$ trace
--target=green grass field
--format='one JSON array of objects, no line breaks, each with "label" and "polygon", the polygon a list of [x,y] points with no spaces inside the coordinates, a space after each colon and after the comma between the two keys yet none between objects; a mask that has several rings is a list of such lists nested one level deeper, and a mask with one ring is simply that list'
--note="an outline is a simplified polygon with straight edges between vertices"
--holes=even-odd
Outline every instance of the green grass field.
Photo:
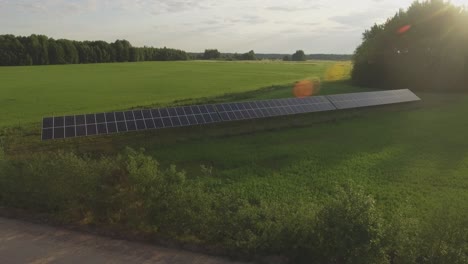
[{"label": "green grass field", "polygon": [[296,63],[275,63],[271,62],[261,63],[240,63],[191,61],[192,62],[163,62],[100,64],[34,67],[0,67],[1,86],[0,91],[0,126],[13,125],[40,121],[43,116],[69,114],[75,114],[124,109],[139,106],[171,104],[173,101],[186,99],[219,96],[228,93],[240,93],[274,85],[281,85],[290,84],[296,81],[309,78],[322,78],[327,68],[331,67],[334,63],[324,62]]},{"label": "green grass field", "polygon": [[[184,128],[56,141],[41,143],[38,130],[29,125],[24,128],[7,132],[4,140],[7,154],[19,158],[30,153],[63,149],[98,156],[105,154],[113,155],[119,153],[127,146],[137,149],[142,148],[165,167],[173,164],[186,171],[192,181],[201,182],[215,192],[232,194],[277,212],[279,219],[283,219],[287,206],[293,204],[313,208],[324,203],[333,193],[335,187],[352,180],[376,198],[378,208],[389,218],[394,212],[399,212],[412,221],[428,222],[437,212],[446,210],[453,211],[464,219],[468,218],[468,123],[462,120],[468,112],[468,95],[419,93],[422,103],[375,108],[220,124],[203,127]],[[60,113],[90,112],[159,104],[239,100],[289,97],[291,93],[291,83],[300,79],[318,77],[332,80],[322,84],[321,94],[364,91],[340,79],[347,78],[346,71],[337,71],[332,68],[341,67],[329,62],[315,64],[182,62],[178,63],[158,63],[62,66],[15,68],[0,68],[2,83],[0,94],[19,104],[8,104],[0,109],[2,114],[19,111],[22,122],[32,122],[44,114],[56,111]],[[9,115],[0,124],[11,125],[16,123],[18,116]],[[330,69],[338,74],[330,79]],[[30,92],[33,87],[47,90]],[[201,164],[210,170],[200,169]]]},{"label": "green grass field", "polygon": [[[425,101],[419,108],[402,110],[361,110],[351,118],[332,117],[336,122],[315,122],[314,120],[331,114],[320,114],[301,117],[235,123],[206,127],[198,127],[146,133],[131,133],[110,137],[100,137],[43,143],[38,143],[38,133],[16,141],[34,142],[35,146],[51,148],[70,148],[84,151],[117,153],[125,146],[143,147],[160,162],[167,165],[173,163],[193,174],[200,174],[200,164],[212,166],[219,179],[228,182],[223,188],[247,188],[252,194],[269,196],[274,195],[279,199],[298,199],[312,188],[319,193],[328,191],[327,184],[352,178],[362,184],[369,185],[369,189],[386,203],[395,204],[405,200],[417,208],[428,207],[445,199],[468,196],[467,160],[468,143],[463,139],[468,131],[467,123],[457,120],[462,113],[468,113],[465,96],[443,95],[420,94]],[[291,85],[284,85],[304,78],[323,77],[333,63],[327,62],[300,64],[278,63],[181,62],[155,63],[84,65],[0,68],[3,83],[0,93],[19,104],[6,104],[0,109],[6,117],[0,124],[15,124],[17,116],[5,113],[22,112],[20,122],[34,121],[47,113],[74,113],[118,109],[156,104],[165,104],[184,99],[188,102],[200,97],[204,100],[231,101],[252,99],[291,97]],[[321,94],[363,91],[340,81],[325,83]],[[281,85],[268,89],[259,89],[270,85]]]}]

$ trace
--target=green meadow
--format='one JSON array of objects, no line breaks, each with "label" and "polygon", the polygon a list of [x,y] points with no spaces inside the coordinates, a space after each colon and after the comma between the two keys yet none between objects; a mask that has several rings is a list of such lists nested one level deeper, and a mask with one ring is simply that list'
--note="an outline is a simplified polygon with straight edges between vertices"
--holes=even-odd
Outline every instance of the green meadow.
[{"label": "green meadow", "polygon": [[[384,252],[395,254],[393,263],[412,263],[422,256],[437,263],[464,258],[467,246],[466,242],[468,211],[468,123],[463,119],[468,113],[468,94],[417,93],[423,102],[382,107],[227,123],[204,126],[41,142],[38,122],[43,115],[77,113],[125,109],[134,107],[290,97],[293,83],[303,79],[322,79],[320,94],[344,93],[368,90],[348,84],[350,64],[329,62],[283,63],[200,62],[194,61],[0,68],[2,105],[0,125],[5,126],[2,136],[6,157],[17,162],[30,161],[33,174],[29,179],[23,171],[11,174],[11,181],[4,175],[4,191],[3,204],[50,214],[64,221],[118,227],[192,243],[225,249],[231,255],[281,254],[297,256],[303,244],[312,243],[319,250],[326,247],[326,242],[316,246],[312,238],[320,236],[315,220],[320,224],[321,211],[336,195],[338,187],[353,183],[374,201],[378,217],[373,215],[371,219],[382,219],[383,233],[377,237]],[[99,182],[100,174],[92,174],[116,160],[115,166],[134,163],[136,157],[130,156],[129,161],[119,162],[126,147],[143,150],[144,157],[137,167],[144,168],[150,160],[158,160],[160,170],[176,165],[177,170],[185,172],[184,185],[175,188],[170,181],[163,184],[169,200],[156,200],[171,206],[168,210],[151,203],[158,217],[133,219],[131,215],[146,215],[141,207],[148,195],[138,200],[133,187],[126,189],[132,177],[115,179],[120,172]],[[83,164],[71,157],[69,169],[56,167],[59,173],[48,174],[46,170],[69,158],[58,157],[57,161],[37,162],[37,157],[61,150],[85,156]],[[63,175],[79,180],[89,164],[91,177],[84,177],[91,187],[81,187]],[[86,198],[77,198],[78,204],[64,205],[62,201],[72,201],[88,191],[91,207],[86,207]],[[95,201],[109,201],[104,208],[94,208]],[[22,188],[31,188],[36,196],[20,196],[28,191]],[[23,187],[17,179],[34,182],[28,187]],[[94,188],[113,183],[111,190]]]},{"label": "green meadow", "polygon": [[[228,93],[237,93],[249,91],[268,86],[290,84],[296,81],[309,78],[320,78],[332,64],[328,62],[294,63],[280,63],[266,62],[248,63],[189,61],[191,62],[155,62],[100,64],[54,66],[0,67],[0,126],[21,124],[40,121],[42,117],[52,115],[75,114],[125,109],[140,106],[169,104],[177,100],[218,96]],[[290,92],[287,96],[293,96]]]}]

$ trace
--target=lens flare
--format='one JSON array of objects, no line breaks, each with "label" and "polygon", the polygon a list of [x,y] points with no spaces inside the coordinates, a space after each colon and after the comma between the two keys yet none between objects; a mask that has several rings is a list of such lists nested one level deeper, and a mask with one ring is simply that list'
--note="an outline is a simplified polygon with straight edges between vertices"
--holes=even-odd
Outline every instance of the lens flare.
[{"label": "lens flare", "polygon": [[406,25],[402,27],[397,30],[397,33],[401,35],[401,34],[405,34],[406,33],[411,29],[411,25]]},{"label": "lens flare", "polygon": [[320,82],[317,80],[312,81],[308,80],[303,80],[296,83],[293,89],[293,93],[295,97],[300,98],[311,96],[318,93],[319,91],[320,86]]},{"label": "lens flare", "polygon": [[323,81],[327,82],[345,80],[343,79],[348,79],[351,73],[351,71],[352,67],[347,63],[334,63],[334,64],[327,68],[325,72],[323,77]]}]

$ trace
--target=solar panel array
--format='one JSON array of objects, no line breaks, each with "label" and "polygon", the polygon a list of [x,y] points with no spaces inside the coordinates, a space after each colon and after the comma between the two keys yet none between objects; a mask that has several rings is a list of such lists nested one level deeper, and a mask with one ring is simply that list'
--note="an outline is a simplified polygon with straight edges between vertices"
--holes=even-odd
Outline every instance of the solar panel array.
[{"label": "solar panel array", "polygon": [[42,129],[42,140],[56,139],[77,137],[110,134],[133,131],[189,126],[231,121],[261,118],[344,109],[416,101],[421,100],[409,90],[392,90],[394,91],[371,92],[297,98],[279,99],[210,105],[197,105],[166,108],[135,110],[116,112],[50,117],[43,118]]},{"label": "solar panel array", "polygon": [[332,95],[326,97],[335,105],[337,109],[344,109],[364,107],[382,105],[415,101],[417,101],[421,99],[418,97],[408,89],[401,90],[394,90],[373,92],[355,93]]},{"label": "solar panel array", "polygon": [[290,115],[295,114],[317,112],[334,110],[335,108],[325,96],[317,96],[315,97],[297,98],[279,99],[234,103],[217,104],[216,107],[222,121],[232,121],[248,119],[264,118],[269,117]]},{"label": "solar panel array", "polygon": [[43,119],[42,139],[44,140],[108,134],[133,131],[139,131],[143,130],[206,124],[220,121],[219,116],[213,105],[194,105],[189,106],[166,108],[135,110],[120,112],[115,112],[68,116],[54,117],[48,117]]}]

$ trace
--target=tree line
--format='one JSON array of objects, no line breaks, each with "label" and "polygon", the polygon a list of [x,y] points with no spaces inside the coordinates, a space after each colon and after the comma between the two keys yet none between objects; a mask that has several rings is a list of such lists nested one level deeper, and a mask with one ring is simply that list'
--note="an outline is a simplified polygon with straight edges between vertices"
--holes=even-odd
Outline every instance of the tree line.
[{"label": "tree line", "polygon": [[404,88],[428,90],[466,90],[468,86],[468,10],[462,7],[458,7],[442,0],[431,0],[422,2],[416,1],[406,10],[401,10],[384,24],[374,26],[363,34],[363,42],[356,50],[353,58],[354,64],[352,78],[355,84],[372,87],[390,89],[399,89]]},{"label": "tree line", "polygon": [[215,49],[207,49],[202,53],[194,53],[192,57],[195,59],[208,60],[226,60],[230,61],[235,60],[255,60],[259,59],[256,56],[255,52],[252,50],[248,52],[242,54],[234,53],[221,53],[219,50]]},{"label": "tree line", "polygon": [[56,40],[43,35],[34,35],[28,36],[0,35],[0,66],[7,66],[38,65],[63,64],[94,63],[126,62],[149,61],[163,61],[188,60],[189,56],[185,51],[167,48],[139,47],[133,47],[128,40],[117,40],[111,44],[104,41],[74,41],[63,39]]},{"label": "tree line", "polygon": [[188,53],[182,50],[168,48],[140,47],[133,47],[129,41],[125,40],[117,40],[113,43],[109,43],[104,41],[76,41],[64,39],[57,39],[50,38],[44,35],[33,35],[28,36],[0,35],[0,66],[52,65],[59,64],[76,64],[99,63],[124,62],[153,61],[170,61],[195,59],[212,60],[252,60],[271,59],[299,61],[304,61],[308,59],[339,60],[346,60],[350,58],[350,55],[320,54],[307,55],[301,50],[296,51],[293,55],[271,54],[257,54],[252,50],[245,53],[222,53],[216,49],[207,49],[202,53]]}]

